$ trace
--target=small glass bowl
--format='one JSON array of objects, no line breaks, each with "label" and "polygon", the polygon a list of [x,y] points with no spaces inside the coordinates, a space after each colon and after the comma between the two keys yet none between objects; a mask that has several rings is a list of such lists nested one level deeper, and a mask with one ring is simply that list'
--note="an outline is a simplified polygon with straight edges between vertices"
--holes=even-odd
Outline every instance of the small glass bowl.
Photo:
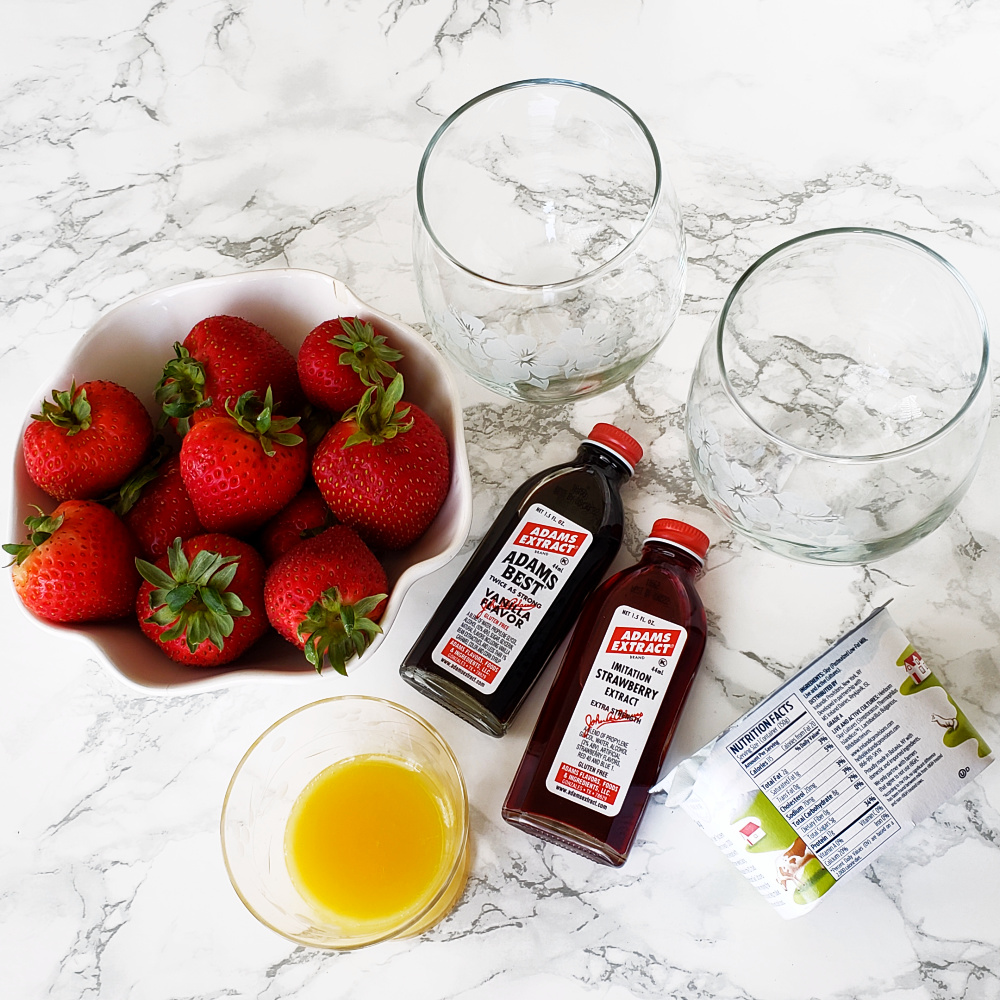
[{"label": "small glass bowl", "polygon": [[[368,696],[340,696],[309,704],[285,716],[263,733],[247,751],[231,779],[222,809],[221,828],[223,856],[231,882],[246,907],[262,923],[298,944],[334,950],[351,950],[390,939],[418,935],[443,918],[457,902],[465,886],[469,861],[469,814],[467,792],[458,762],[441,736],[423,719],[398,704]],[[422,772],[432,783],[445,821],[446,847],[440,877],[419,908],[404,912],[394,919],[366,922],[337,917],[310,904],[296,888],[286,862],[285,839],[290,814],[301,793],[317,775],[338,763],[371,756],[396,760]]]}]

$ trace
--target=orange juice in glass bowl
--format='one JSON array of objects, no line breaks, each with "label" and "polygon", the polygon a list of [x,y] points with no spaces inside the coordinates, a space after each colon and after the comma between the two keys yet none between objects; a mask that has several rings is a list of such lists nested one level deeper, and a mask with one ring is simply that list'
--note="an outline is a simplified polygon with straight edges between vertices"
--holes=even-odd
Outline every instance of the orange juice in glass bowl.
[{"label": "orange juice in glass bowl", "polygon": [[261,922],[296,942],[315,947],[347,950],[393,938],[420,934],[446,915],[461,895],[468,871],[468,799],[460,768],[448,746],[430,725],[404,707],[378,698],[343,695],[304,706],[275,723],[249,749],[233,775],[223,806],[221,825],[223,853],[230,878],[242,901]]}]

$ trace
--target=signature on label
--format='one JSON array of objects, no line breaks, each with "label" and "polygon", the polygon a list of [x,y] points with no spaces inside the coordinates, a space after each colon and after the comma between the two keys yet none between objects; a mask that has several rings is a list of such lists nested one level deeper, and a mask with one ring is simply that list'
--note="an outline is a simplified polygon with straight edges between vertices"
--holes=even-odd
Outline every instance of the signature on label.
[{"label": "signature on label", "polygon": [[529,610],[540,606],[536,602],[513,599],[507,599],[495,600],[487,597],[483,602],[481,607],[475,617],[479,618],[485,613],[493,613],[495,614],[507,611]]},{"label": "signature on label", "polygon": [[612,723],[625,722],[638,722],[643,716],[642,712],[631,713],[625,712],[614,713],[609,711],[606,717],[602,717],[599,713],[595,715],[588,714],[585,718],[585,727],[583,735],[588,735],[592,729],[597,729]]}]

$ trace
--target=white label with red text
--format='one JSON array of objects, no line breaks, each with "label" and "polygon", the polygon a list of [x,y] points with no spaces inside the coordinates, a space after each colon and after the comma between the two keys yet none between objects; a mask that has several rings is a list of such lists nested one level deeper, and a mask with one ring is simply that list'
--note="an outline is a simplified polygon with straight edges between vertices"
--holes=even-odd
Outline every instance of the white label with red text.
[{"label": "white label with red text", "polygon": [[684,627],[624,605],[615,610],[545,782],[549,791],[607,815],[617,816],[632,780],[688,634]]},{"label": "white label with red text", "polygon": [[540,504],[534,504],[525,514],[433,651],[432,656],[435,663],[485,694],[496,689],[591,544],[593,534],[560,514]]}]

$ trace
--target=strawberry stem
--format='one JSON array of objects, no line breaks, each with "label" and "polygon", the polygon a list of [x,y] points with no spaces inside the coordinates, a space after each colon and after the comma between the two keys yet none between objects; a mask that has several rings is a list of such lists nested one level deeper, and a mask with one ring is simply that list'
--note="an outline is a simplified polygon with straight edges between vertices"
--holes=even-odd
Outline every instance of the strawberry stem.
[{"label": "strawberry stem", "polygon": [[161,435],[156,435],[148,455],[147,461],[128,477],[118,490],[101,500],[122,518],[141,498],[144,487],[160,476],[161,465],[172,452]]},{"label": "strawberry stem", "polygon": [[31,415],[32,419],[43,422],[47,421],[66,431],[67,436],[73,436],[91,427],[91,409],[85,388],[77,389],[74,379],[69,390],[52,390],[52,401],[43,400],[40,413]]},{"label": "strawberry stem", "polygon": [[225,556],[206,550],[199,551],[190,563],[184,553],[182,539],[178,536],[168,549],[168,571],[137,557],[135,564],[141,575],[153,588],[149,595],[149,606],[153,613],[144,622],[164,627],[158,638],[163,643],[185,636],[188,650],[194,654],[203,641],[210,640],[221,652],[225,637],[233,632],[235,618],[251,614],[237,594],[227,590],[236,573],[240,555]]},{"label": "strawberry stem", "polygon": [[272,390],[269,385],[262,402],[254,391],[244,392],[233,405],[227,400],[226,411],[244,431],[258,437],[265,454],[272,457],[275,453],[274,443],[293,447],[303,442],[303,436],[288,432],[300,422],[298,417],[282,418],[273,416],[273,403]]},{"label": "strawberry stem", "polygon": [[352,604],[342,603],[338,587],[334,586],[325,591],[309,609],[298,628],[298,634],[305,639],[304,652],[307,659],[320,674],[326,658],[335,671],[346,677],[346,663],[355,656],[360,656],[383,629],[367,616],[387,597],[384,593],[366,597]]},{"label": "strawberry stem", "polygon": [[365,385],[381,384],[383,378],[392,379],[396,371],[390,363],[402,359],[402,353],[385,345],[386,337],[376,334],[371,324],[354,317],[340,319],[340,325],[344,332],[329,339],[328,343],[340,349],[339,365],[350,365]]},{"label": "strawberry stem", "polygon": [[211,405],[212,399],[205,396],[206,373],[203,363],[191,356],[189,351],[179,342],[174,342],[174,349],[176,356],[164,365],[162,376],[155,389],[154,398],[161,406],[163,411],[159,423],[161,427],[170,419],[175,419],[177,432],[183,436],[190,428],[190,419],[195,411]]},{"label": "strawberry stem", "polygon": [[14,557],[6,566],[16,565],[21,566],[30,554],[55,533],[62,524],[64,519],[63,515],[46,515],[41,509],[35,506],[40,516],[30,516],[24,519],[24,523],[28,528],[27,541],[23,543],[7,543],[2,546],[3,550]]},{"label": "strawberry stem", "polygon": [[308,446],[314,449],[320,442],[335,421],[329,412],[306,402],[302,406],[299,424],[299,430],[304,436]]},{"label": "strawberry stem", "polygon": [[413,418],[406,419],[410,412],[410,407],[401,405],[404,388],[403,376],[398,372],[388,386],[376,385],[367,389],[359,403],[344,413],[341,420],[354,420],[358,429],[344,443],[345,447],[361,443],[378,445],[408,431],[413,425]]}]

